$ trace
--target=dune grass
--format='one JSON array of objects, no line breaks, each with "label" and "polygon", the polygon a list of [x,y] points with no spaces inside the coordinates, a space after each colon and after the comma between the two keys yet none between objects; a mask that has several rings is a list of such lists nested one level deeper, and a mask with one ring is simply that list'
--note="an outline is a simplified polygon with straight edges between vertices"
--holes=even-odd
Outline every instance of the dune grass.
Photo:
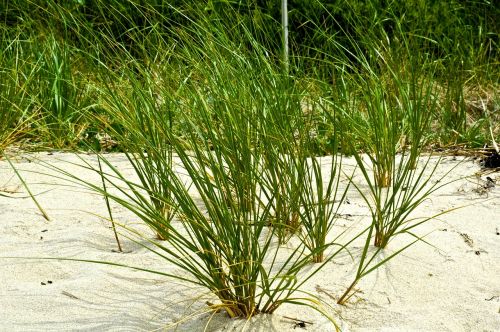
[{"label": "dune grass", "polygon": [[[143,192],[158,194],[155,189],[146,187],[126,179],[101,156],[103,162],[112,170],[110,175],[93,168],[105,178],[109,188],[120,191],[122,195],[105,194],[112,200],[128,209],[157,231],[164,228],[167,232],[166,244],[155,243],[156,250],[162,252],[163,259],[174,264],[186,272],[191,277],[182,279],[203,286],[220,300],[213,305],[213,310],[225,310],[229,316],[248,318],[259,313],[272,313],[284,303],[299,303],[310,305],[316,301],[313,296],[295,295],[301,286],[319,267],[307,272],[303,271],[318,253],[332,244],[324,244],[316,248],[307,247],[301,242],[292,249],[281,247],[275,234],[279,228],[268,224],[272,214],[273,200],[264,200],[260,184],[264,176],[263,151],[270,147],[256,144],[260,137],[268,133],[261,128],[263,111],[258,108],[250,108],[243,111],[236,102],[253,102],[249,100],[232,99],[228,94],[213,101],[214,109],[194,87],[187,95],[189,114],[180,118],[189,129],[184,136],[179,136],[161,127],[162,123],[155,123],[168,139],[170,145],[175,153],[177,169],[165,167],[163,172],[145,168],[142,174],[155,177],[172,192],[170,197],[160,197],[166,206],[175,207],[175,216],[171,221],[149,201]],[[136,162],[143,162],[146,157],[150,162],[166,163],[157,149],[147,155],[138,155]],[[224,107],[224,112],[218,114],[216,127],[213,121],[208,121],[220,107]],[[85,183],[94,190],[104,193],[100,187]],[[138,136],[130,136],[139,144],[147,141],[140,141]],[[66,173],[79,183],[85,181]],[[123,200],[123,195],[128,196],[129,200]],[[283,173],[289,170],[279,169]]]},{"label": "dune grass", "polygon": [[[411,220],[412,212],[444,183],[429,183],[435,170],[421,152],[432,147],[466,142],[474,146],[485,143],[484,137],[498,135],[498,127],[470,123],[470,118],[483,118],[470,113],[468,87],[473,82],[489,90],[488,108],[498,107],[498,79],[487,71],[498,72],[493,38],[483,33],[479,50],[470,30],[462,39],[465,48],[457,49],[446,39],[458,33],[446,25],[447,36],[437,35],[422,25],[421,8],[400,16],[401,5],[385,8],[376,1],[339,4],[331,9],[316,1],[300,15],[315,12],[291,33],[291,56],[284,65],[274,17],[256,5],[234,7],[228,2],[205,7],[179,0],[178,5],[114,1],[86,4],[29,4],[31,17],[17,0],[7,12],[2,28],[4,50],[0,54],[0,149],[28,138],[32,146],[78,149],[83,147],[97,153],[99,167],[88,163],[83,166],[99,174],[103,182],[98,185],[56,168],[66,178],[104,195],[111,216],[110,200],[129,210],[157,234],[146,246],[164,260],[182,269],[188,276],[171,276],[203,286],[220,300],[211,309],[223,309],[232,317],[248,318],[260,313],[273,313],[284,303],[314,305],[317,299],[301,294],[301,285],[355,240],[366,236],[354,281],[337,302],[345,304],[359,280],[407,248],[412,242],[375,264],[375,258],[398,234],[413,234],[415,227],[433,218]],[[343,181],[342,155],[353,155],[369,192],[359,190],[371,212],[371,221],[366,229],[341,244],[332,230],[350,184],[360,189],[356,182]],[[98,138],[106,135],[114,139],[136,172],[137,179],[127,178],[107,160]],[[451,16],[450,22],[468,28],[466,23]],[[488,19],[482,25],[491,31]],[[372,240],[376,250],[369,251]]]},{"label": "dune grass", "polygon": [[[281,66],[271,63],[257,43],[251,53],[239,51],[224,34],[221,26],[215,35],[201,25],[191,33],[191,42],[180,45],[182,59],[188,66],[180,71],[166,70],[152,80],[148,67],[138,65],[125,74],[130,88],[119,92],[112,87],[119,77],[110,77],[107,88],[101,91],[107,106],[106,115],[114,121],[109,133],[123,141],[128,158],[138,176],[138,182],[128,179],[109,163],[104,155],[99,155],[100,162],[110,170],[103,172],[101,167],[85,166],[98,173],[106,184],[104,188],[59,169],[65,176],[98,192],[129,210],[154,230],[167,244],[153,243],[152,247],[162,252],[162,258],[185,271],[190,277],[181,279],[202,285],[221,301],[213,306],[214,310],[224,309],[230,316],[248,318],[260,313],[272,313],[284,303],[301,303],[309,306],[317,301],[312,295],[298,295],[301,285],[342,250],[343,246],[329,250],[335,244],[326,242],[326,236],[335,216],[331,206],[335,204],[340,166],[334,157],[330,162],[330,178],[324,190],[318,183],[323,181],[320,161],[306,149],[310,133],[303,125],[314,120],[302,117],[300,88],[283,73]],[[282,246],[285,235],[289,238],[304,231],[308,236],[297,236],[294,248]],[[182,84],[173,91],[168,81],[179,76],[184,77]],[[162,64],[172,70],[180,59]],[[184,130],[180,132],[174,129],[173,123],[179,123]],[[324,262],[312,269],[308,268],[311,262]],[[255,43],[248,34],[248,42]],[[322,218],[317,226],[316,217]]]}]

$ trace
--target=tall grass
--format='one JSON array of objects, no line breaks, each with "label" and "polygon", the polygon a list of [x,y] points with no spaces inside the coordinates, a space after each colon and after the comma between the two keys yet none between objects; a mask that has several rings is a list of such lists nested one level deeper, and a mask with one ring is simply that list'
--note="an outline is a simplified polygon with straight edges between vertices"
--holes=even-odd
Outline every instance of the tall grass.
[{"label": "tall grass", "polygon": [[29,92],[26,87],[29,81],[33,79],[26,67],[22,57],[22,42],[19,35],[10,40],[4,40],[8,34],[3,30],[0,30],[3,38],[1,45],[0,56],[0,153],[8,146],[19,141],[27,132],[32,121],[32,116],[30,112],[30,106],[31,102]]},{"label": "tall grass", "polygon": [[265,126],[265,135],[259,143],[267,147],[263,152],[264,174],[262,183],[263,193],[272,204],[272,213],[270,225],[277,229],[277,233],[281,243],[287,242],[289,238],[298,232],[301,226],[300,219],[300,195],[303,188],[304,170],[307,166],[307,154],[302,143],[309,133],[311,122],[303,116],[301,100],[303,94],[298,85],[293,83],[287,76],[280,79],[274,78],[268,81],[275,92],[272,96],[263,89],[263,100],[267,114],[264,120]]},{"label": "tall grass", "polygon": [[[421,158],[422,150],[428,140],[433,115],[440,105],[438,87],[433,81],[433,64],[424,56],[412,53],[409,38],[400,28],[397,41],[391,41],[384,31],[372,30],[376,36],[379,32],[382,37],[380,43],[372,36],[364,46],[369,51],[368,55],[357,53],[360,49],[354,39],[352,56],[356,60],[345,65],[352,70],[342,70],[343,79],[338,81],[334,88],[334,99],[330,102],[341,116],[332,115],[330,119],[344,127],[354,128],[347,136],[347,143],[368,188],[368,193],[362,190],[360,184],[352,182],[370,209],[371,221],[354,280],[337,302],[342,305],[350,298],[354,286],[365,276],[381,266],[420,239],[413,231],[416,227],[434,218],[433,217],[414,219],[411,214],[433,193],[444,185],[446,175],[435,182],[430,182],[440,162],[440,158],[431,163],[431,156]],[[414,237],[415,241],[409,243],[381,260],[376,259],[394,237],[401,234],[408,234]],[[353,107],[358,109],[364,123],[360,125],[353,111]],[[352,85],[359,86],[357,95],[352,96]],[[355,146],[360,140],[364,151]],[[375,251],[369,250],[372,239]],[[362,70],[356,70],[356,64],[361,64]],[[400,27],[396,18],[395,26]]]},{"label": "tall grass", "polygon": [[[181,56],[162,63],[165,69],[156,79],[150,79],[148,68],[139,65],[127,74],[139,73],[138,78],[127,76],[131,91],[120,92],[111,86],[104,91],[108,115],[122,131],[118,136],[123,140],[131,163],[139,177],[137,182],[127,178],[101,155],[100,159],[110,171],[105,172],[90,165],[85,166],[101,174],[107,185],[107,189],[66,173],[74,181],[82,183],[128,209],[166,239],[166,244],[152,242],[150,249],[160,253],[162,258],[180,268],[187,274],[177,277],[204,287],[220,300],[212,309],[223,309],[232,317],[250,317],[260,313],[272,313],[284,303],[298,303],[311,305],[317,301],[314,297],[300,295],[300,288],[322,265],[309,269],[311,261],[326,262],[342,249],[326,251],[332,244],[324,240],[334,217],[329,204],[334,204],[338,164],[335,159],[331,163],[329,181],[325,190],[315,190],[315,186],[322,181],[319,161],[315,157],[309,170],[306,149],[301,145],[305,138],[293,138],[294,132],[286,133],[278,128],[278,115],[288,114],[285,125],[302,131],[299,136],[305,135],[300,125],[304,123],[299,94],[288,76],[283,75],[281,66],[270,61],[244,28],[241,29],[255,49],[251,53],[240,49],[227,37],[222,26],[214,33],[200,24],[179,46]],[[318,215],[323,228],[307,235],[310,241],[297,241],[293,248],[280,246],[278,233],[284,228],[269,221],[274,220],[281,205],[296,209],[299,226],[303,216],[305,231],[314,230]],[[285,188],[290,188],[288,181],[298,176],[309,183],[296,182],[298,186],[307,190],[301,194],[296,188],[292,201]],[[168,82],[180,76],[182,83],[174,90]],[[173,130],[172,122],[180,123],[184,131]],[[275,195],[287,195],[279,203]],[[179,72],[179,61],[185,65]],[[271,180],[273,174],[280,178]],[[110,81],[118,81],[113,75]]]},{"label": "tall grass", "polygon": [[[83,68],[85,64],[80,64],[81,68],[77,68],[79,58],[71,55],[71,50],[65,42],[56,40],[54,35],[47,40],[35,41],[33,43],[35,77],[30,88],[35,101],[35,109],[38,119],[38,130],[43,137],[47,137],[50,144],[59,149],[73,146],[82,138],[88,124],[86,112],[95,105],[92,94],[92,85],[85,80],[78,71]],[[45,47],[38,47],[38,42],[43,42]]]},{"label": "tall grass", "polygon": [[[205,29],[216,31],[221,23],[225,26],[227,36],[240,48],[253,48],[241,37],[245,34],[235,27],[243,25],[257,42],[265,47],[268,57],[274,62],[281,58],[280,17],[280,2],[263,5],[252,1],[201,3],[179,0],[169,2],[101,1],[34,2],[23,0],[3,2],[0,18],[6,49],[10,41],[23,40],[18,45],[18,62],[31,65],[19,67],[21,77],[32,77],[38,81],[26,91],[25,100],[32,100],[32,105],[27,109],[30,126],[37,129],[36,134],[30,137],[31,142],[45,141],[45,146],[71,147],[95,134],[88,132],[97,130],[86,116],[99,100],[94,88],[102,85],[102,79],[95,75],[95,64],[103,63],[117,72],[128,67],[128,56],[146,65],[157,63],[169,48],[191,31],[197,22],[205,20],[214,25]],[[405,56],[394,57],[392,65],[396,71],[417,70],[419,66],[432,63],[433,67],[426,78],[442,88],[440,106],[433,118],[434,134],[429,142],[435,145],[466,144],[480,146],[488,141],[489,134],[482,112],[473,112],[474,93],[482,90],[494,100],[498,89],[498,24],[495,19],[499,10],[490,2],[461,2],[450,0],[437,3],[417,0],[387,3],[379,0],[338,2],[326,5],[318,1],[298,1],[290,4],[290,61],[292,74],[304,75],[325,82],[335,81],[336,66],[347,65],[352,70],[367,70],[359,54],[367,54],[371,60],[375,55],[371,46],[385,40],[387,51],[394,56],[402,45],[420,59],[409,68]],[[355,95],[359,89],[371,88],[373,84],[367,81],[365,86],[350,85],[350,94]],[[318,131],[319,148],[330,139],[322,131]],[[372,107],[385,107],[374,98],[367,101]],[[14,102],[13,95],[7,98],[16,109],[27,110]],[[363,119],[363,113],[355,111],[352,116]],[[344,59],[332,65],[332,59]],[[10,62],[14,57],[13,53],[9,53]],[[385,31],[378,35],[372,31]],[[353,39],[357,44],[353,50]]]},{"label": "tall grass", "polygon": [[[172,203],[171,192],[168,182],[170,171],[173,167],[173,149],[169,139],[170,133],[173,129],[173,119],[174,105],[170,96],[165,97],[157,93],[166,93],[170,91],[158,91],[150,72],[143,70],[142,79],[138,79],[131,70],[127,76],[129,84],[124,85],[111,80],[107,83],[107,87],[103,92],[105,102],[108,106],[107,111],[107,117],[113,119],[113,127],[107,121],[101,125],[107,128],[107,132],[119,142],[139,178],[141,184],[149,198],[149,203],[169,222],[175,215],[175,207]],[[159,239],[167,239],[169,230],[161,224],[151,223],[150,225],[156,232]],[[116,78],[121,83],[122,79]]]},{"label": "tall grass", "polygon": [[320,158],[313,156],[306,162],[306,166],[301,170],[305,173],[301,176],[302,184],[300,194],[301,211],[300,216],[301,232],[300,237],[310,252],[313,253],[313,262],[318,263],[325,261],[325,253],[329,247],[339,245],[336,241],[341,234],[328,238],[337,219],[341,205],[345,200],[349,184],[342,188],[340,180],[341,168],[342,163],[341,158],[335,155],[331,158]]},{"label": "tall grass", "polygon": [[[457,67],[474,50],[475,42],[466,37],[467,49],[454,50],[452,39],[458,33],[447,25],[443,37],[421,25],[429,15],[421,0],[414,11],[396,1],[385,7],[380,1],[340,2],[329,7],[315,1],[302,3],[303,12],[292,11],[292,16],[313,13],[291,32],[292,42],[289,70],[283,71],[279,38],[274,40],[276,19],[255,3],[211,2],[208,7],[186,1],[145,3],[129,1],[55,3],[13,2],[4,19],[5,51],[1,51],[0,92],[0,149],[18,139],[28,123],[32,139],[57,148],[75,148],[90,127],[99,128],[119,142],[138,178],[128,178],[103,155],[98,155],[99,165],[83,165],[101,176],[103,187],[56,168],[72,181],[83,184],[125,208],[147,224],[163,242],[147,239],[145,246],[186,273],[174,277],[203,286],[220,300],[211,309],[223,309],[232,317],[250,317],[260,313],[273,313],[284,303],[314,304],[316,299],[301,295],[301,285],[351,242],[340,244],[331,232],[348,187],[341,182],[342,154],[353,154],[369,192],[364,192],[356,185],[371,211],[371,221],[365,232],[353,236],[366,235],[355,279],[338,301],[345,303],[358,281],[412,244],[396,250],[388,258],[376,262],[377,255],[399,234],[409,234],[420,240],[412,231],[428,219],[412,220],[411,213],[442,184],[429,182],[436,169],[420,154],[434,137],[428,133],[435,127],[442,145],[468,135],[465,87],[472,74],[489,82],[493,76],[481,75],[479,67],[488,62],[494,40],[481,34],[483,44],[473,60]],[[452,16],[450,22],[469,26]],[[440,6],[432,5],[433,19]],[[31,18],[22,7],[29,4]],[[372,241],[376,251],[369,251]],[[89,118],[96,109],[97,117]]]}]

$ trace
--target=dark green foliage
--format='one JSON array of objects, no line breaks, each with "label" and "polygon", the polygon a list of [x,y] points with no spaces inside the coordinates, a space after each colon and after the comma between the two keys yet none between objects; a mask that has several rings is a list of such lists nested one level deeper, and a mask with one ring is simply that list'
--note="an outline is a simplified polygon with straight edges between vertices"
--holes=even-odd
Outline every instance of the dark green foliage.
[{"label": "dark green foliage", "polygon": [[[289,0],[289,15],[292,55],[317,59],[329,55],[328,46],[331,38],[349,47],[349,39],[363,41],[367,32],[381,28],[390,39],[398,38],[398,24],[402,24],[401,31],[410,34],[415,48],[427,53],[433,58],[460,63],[465,69],[474,64],[478,57],[498,57],[498,38],[500,9],[490,1],[464,1],[452,0],[442,1],[420,0],[398,1],[376,0],[365,1],[327,0]],[[254,33],[257,40],[277,48],[280,44],[280,1],[258,0],[221,1],[215,0],[186,1],[134,0],[89,0],[43,1],[16,0],[12,1],[3,0],[0,6],[0,22],[10,28],[28,24],[37,29],[50,30],[74,42],[76,47],[85,47],[91,40],[87,37],[103,34],[109,39],[120,43],[133,53],[140,49],[138,37],[153,28],[163,36],[176,38],[176,29],[190,28],[201,19],[221,21],[229,27],[242,23]]]}]

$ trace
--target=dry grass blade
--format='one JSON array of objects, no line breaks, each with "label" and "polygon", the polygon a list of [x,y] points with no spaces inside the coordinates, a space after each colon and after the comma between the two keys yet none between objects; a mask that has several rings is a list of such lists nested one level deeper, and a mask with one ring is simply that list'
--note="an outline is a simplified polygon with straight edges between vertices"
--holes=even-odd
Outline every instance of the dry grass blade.
[{"label": "dry grass blade", "polygon": [[12,163],[8,156],[4,154],[3,155],[3,156],[7,161],[19,179],[33,201],[41,213],[44,218],[48,221],[50,221],[50,219],[48,215],[39,203],[36,198],[31,191],[21,175],[20,174],[17,169]]}]

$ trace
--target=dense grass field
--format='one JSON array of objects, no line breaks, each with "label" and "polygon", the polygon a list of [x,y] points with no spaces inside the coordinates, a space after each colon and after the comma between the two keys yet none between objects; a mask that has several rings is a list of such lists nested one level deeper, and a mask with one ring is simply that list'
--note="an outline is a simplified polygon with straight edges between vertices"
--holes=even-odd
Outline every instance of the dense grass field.
[{"label": "dense grass field", "polygon": [[[350,244],[326,240],[350,185],[359,190],[371,213],[371,223],[351,240],[364,239],[356,276],[337,303],[347,302],[359,280],[408,247],[380,260],[375,259],[396,234],[412,234],[414,228],[426,221],[409,219],[412,212],[447,181],[429,181],[437,166],[423,152],[493,153],[494,141],[500,141],[499,7],[488,1],[392,1],[290,0],[290,51],[288,63],[283,60],[279,1],[143,1],[135,0],[2,1],[0,5],[0,150],[5,158],[14,150],[120,151],[126,154],[138,177],[134,183],[99,153],[99,166],[85,165],[102,177],[102,187],[57,168],[62,175],[89,188],[134,213],[154,231],[159,242],[151,242],[151,250],[162,251],[162,258],[191,275],[186,280],[205,287],[221,301],[213,309],[223,309],[232,317],[251,317],[258,313],[273,313],[281,304],[301,302],[292,296],[308,278]],[[353,156],[368,191],[362,192],[360,183],[350,182],[347,188],[340,182],[348,175],[342,167],[343,156]],[[318,265],[303,280],[296,276],[313,262]],[[279,252],[288,254],[284,264],[274,262]],[[193,188],[203,203],[203,209],[192,197]],[[291,240],[295,246],[293,251],[283,249]],[[179,166],[188,180],[179,175]]]}]

